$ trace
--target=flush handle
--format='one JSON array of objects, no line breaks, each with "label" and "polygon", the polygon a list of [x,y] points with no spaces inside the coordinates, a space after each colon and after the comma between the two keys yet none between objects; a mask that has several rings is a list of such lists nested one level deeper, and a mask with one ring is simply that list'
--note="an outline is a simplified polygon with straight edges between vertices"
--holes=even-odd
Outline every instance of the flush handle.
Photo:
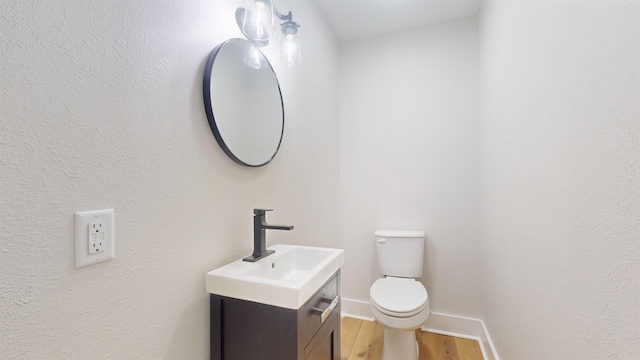
[{"label": "flush handle", "polygon": [[386,243],[387,240],[384,238],[376,240],[378,241],[378,243],[382,244]]},{"label": "flush handle", "polygon": [[313,312],[319,315],[321,319],[321,323],[324,323],[326,320],[337,306],[339,301],[339,295],[337,295],[333,300],[324,298],[320,300],[321,302],[330,303],[330,304],[326,309],[322,310],[317,308],[312,308]]}]

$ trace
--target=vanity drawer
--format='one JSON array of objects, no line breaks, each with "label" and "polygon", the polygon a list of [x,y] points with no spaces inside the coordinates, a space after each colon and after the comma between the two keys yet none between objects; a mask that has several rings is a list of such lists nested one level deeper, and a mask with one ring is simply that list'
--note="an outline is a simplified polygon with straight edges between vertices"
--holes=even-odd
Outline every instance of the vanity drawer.
[{"label": "vanity drawer", "polygon": [[283,360],[340,359],[340,311],[341,305],[339,296],[340,282],[340,269],[302,306],[295,310],[212,294],[210,294],[211,352],[210,360],[254,360],[258,359]]},{"label": "vanity drawer", "polygon": [[299,336],[298,340],[299,346],[305,348],[320,329],[325,321],[329,319],[332,314],[340,312],[339,283],[339,270],[335,275],[302,306],[298,311],[298,322]]}]

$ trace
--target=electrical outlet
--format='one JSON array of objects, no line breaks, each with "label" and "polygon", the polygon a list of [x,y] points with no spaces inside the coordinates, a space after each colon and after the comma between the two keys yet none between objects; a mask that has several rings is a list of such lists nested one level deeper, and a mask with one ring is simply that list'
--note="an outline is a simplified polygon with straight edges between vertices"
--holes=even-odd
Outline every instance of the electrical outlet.
[{"label": "electrical outlet", "polygon": [[101,222],[90,222],[88,228],[88,253],[91,254],[104,251],[105,247],[106,237],[105,239],[106,231],[106,227],[105,223]]},{"label": "electrical outlet", "polygon": [[114,209],[82,212],[76,212],[74,216],[75,224],[75,267],[78,268],[110,260],[114,258],[114,248],[115,244],[114,231]]}]

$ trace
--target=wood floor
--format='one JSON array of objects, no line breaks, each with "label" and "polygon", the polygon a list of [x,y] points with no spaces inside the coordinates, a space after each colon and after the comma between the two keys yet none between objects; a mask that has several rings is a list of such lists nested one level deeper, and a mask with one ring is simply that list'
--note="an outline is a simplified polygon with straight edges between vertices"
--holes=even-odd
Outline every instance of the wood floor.
[{"label": "wood floor", "polygon": [[[344,317],[341,321],[341,360],[365,359],[370,360],[380,360],[382,355],[383,335],[383,327],[376,322],[365,321]],[[442,335],[425,332],[416,331],[419,347],[419,360],[483,360],[481,351],[477,341]]]}]

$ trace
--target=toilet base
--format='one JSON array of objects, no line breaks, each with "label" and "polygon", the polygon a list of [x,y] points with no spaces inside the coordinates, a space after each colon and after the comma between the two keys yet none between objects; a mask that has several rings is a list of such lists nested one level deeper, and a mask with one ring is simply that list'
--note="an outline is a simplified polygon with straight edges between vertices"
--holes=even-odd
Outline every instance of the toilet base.
[{"label": "toilet base", "polygon": [[384,327],[384,338],[382,360],[418,360],[419,352],[418,344],[416,340],[415,331],[399,330]]}]

